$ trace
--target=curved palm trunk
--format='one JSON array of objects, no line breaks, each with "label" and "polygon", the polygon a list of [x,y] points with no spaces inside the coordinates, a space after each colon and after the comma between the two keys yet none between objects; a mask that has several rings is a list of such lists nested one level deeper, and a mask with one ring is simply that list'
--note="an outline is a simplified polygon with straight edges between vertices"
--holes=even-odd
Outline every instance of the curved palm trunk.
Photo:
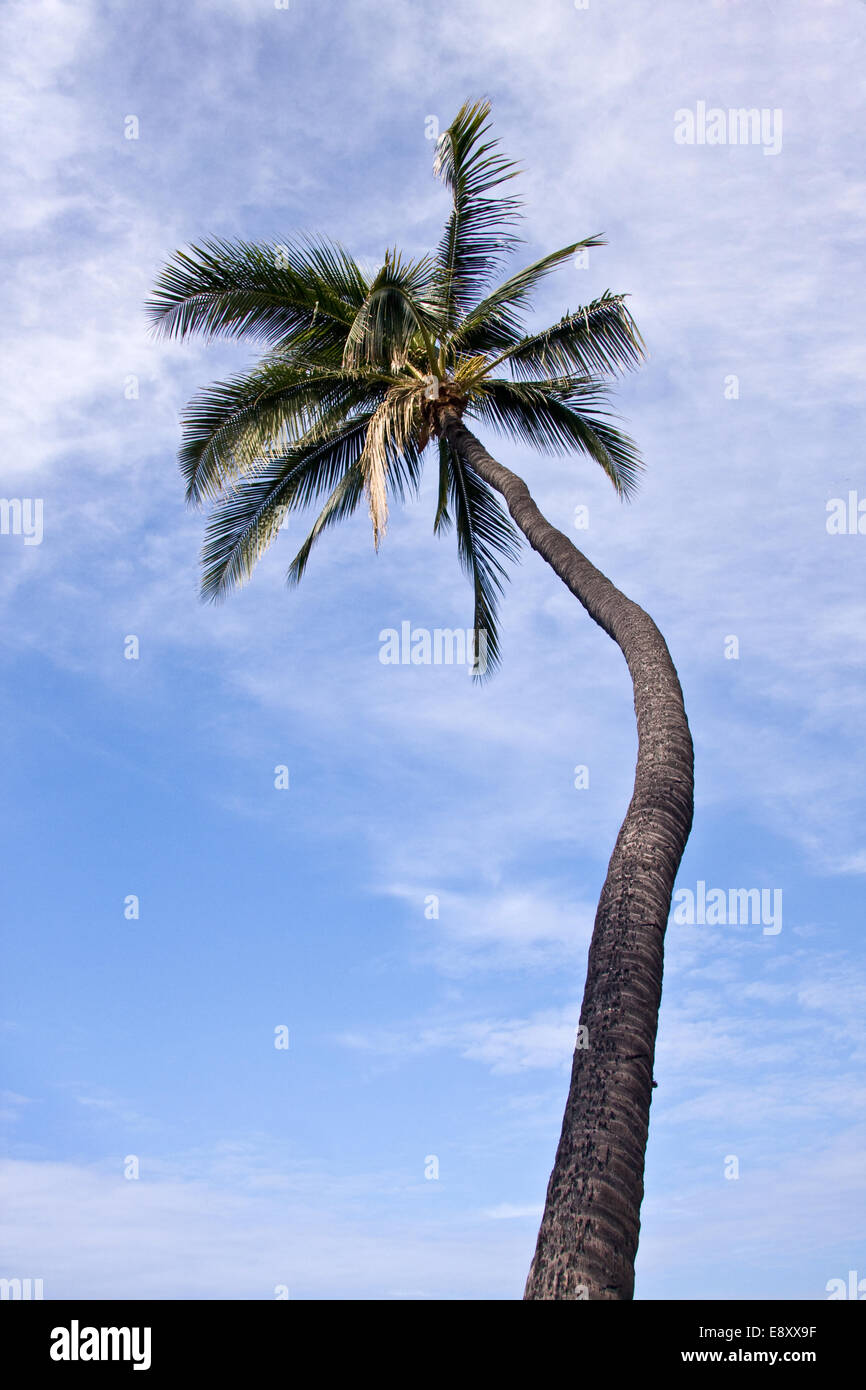
[{"label": "curved palm trunk", "polygon": [[582,1029],[575,1052],[563,1125],[536,1248],[524,1299],[626,1300],[632,1298],[663,964],[663,943],[674,881],[691,827],[693,811],[693,748],[679,681],[665,641],[648,614],[619,591],[538,509],[522,479],[495,461],[462,422],[456,409],[448,408],[439,415],[439,430],[462,460],[504,498],[514,522],[595,620],[622,649],[633,681],[639,747],[633,795],[615,845],[597,909],[580,1020]]}]

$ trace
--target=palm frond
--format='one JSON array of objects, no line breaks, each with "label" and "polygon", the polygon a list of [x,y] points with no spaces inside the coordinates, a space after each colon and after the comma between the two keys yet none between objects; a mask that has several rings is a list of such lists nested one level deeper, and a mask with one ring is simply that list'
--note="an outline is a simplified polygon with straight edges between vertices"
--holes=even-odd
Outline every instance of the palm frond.
[{"label": "palm frond", "polygon": [[446,531],[453,522],[448,508],[449,496],[451,485],[451,473],[449,456],[450,450],[448,443],[443,437],[438,440],[439,468],[437,507],[434,519],[434,535]]},{"label": "palm frond", "polygon": [[499,141],[486,138],[489,132],[490,103],[486,100],[465,104],[438,142],[433,170],[452,192],[452,210],[437,249],[436,291],[445,332],[450,332],[459,320],[482,295],[497,268],[519,239],[510,229],[519,214],[520,200],[513,197],[489,195],[520,172],[516,164],[497,152]]},{"label": "palm frond", "polygon": [[[313,547],[325,530],[340,520],[354,512],[365,494],[370,502],[365,443],[364,449],[333,489],[306,539],[292,562],[287,577],[290,584],[298,584],[304,573]],[[400,443],[400,425],[398,420],[396,429],[383,428],[385,475],[389,487],[403,501],[408,492],[417,492],[420,480],[421,468],[420,452],[413,434],[407,433]],[[401,408],[400,403],[391,402],[391,409],[398,415]],[[373,426],[375,415],[370,417],[367,439]]]},{"label": "palm frond", "polygon": [[600,246],[606,244],[600,236],[593,236],[563,248],[542,258],[505,280],[473,308],[456,328],[451,340],[452,345],[464,353],[476,354],[497,352],[516,347],[524,338],[523,320],[519,311],[526,308],[536,287],[544,278],[570,259],[578,249]]},{"label": "palm frond", "polygon": [[364,495],[364,476],[357,461],[347,471],[334,488],[291,564],[287,576],[287,582],[292,586],[299,584],[306,569],[312,549],[324,531],[355,511]]},{"label": "palm frond", "polygon": [[465,355],[458,356],[453,375],[454,384],[465,393],[481,380],[483,380],[490,367],[490,359],[488,353],[479,353],[473,356]]},{"label": "palm frond", "polygon": [[489,677],[502,661],[498,629],[498,604],[507,574],[503,560],[516,561],[520,548],[520,536],[510,519],[502,510],[496,495],[484,481],[448,449],[444,457],[450,479],[450,498],[452,503],[461,565],[472,581],[474,596],[473,624],[476,668],[472,672],[478,681]]},{"label": "palm frond", "polygon": [[420,422],[420,387],[414,382],[390,388],[371,418],[364,447],[359,462],[373,528],[374,545],[377,550],[387,525],[387,492],[391,465],[397,467],[396,478],[400,477],[399,462],[416,458],[415,438]]},{"label": "palm frond", "polygon": [[183,438],[178,460],[187,485],[187,501],[196,504],[215,498],[244,471],[268,455],[283,454],[288,446],[308,433],[320,416],[365,407],[375,408],[388,386],[372,374],[306,365],[295,359],[266,358],[254,371],[209,385],[190,402],[182,416]]},{"label": "palm frond", "polygon": [[413,340],[420,335],[423,343],[422,360],[430,365],[426,348],[439,329],[428,295],[433,273],[433,262],[429,257],[417,262],[404,262],[395,252],[393,260],[390,255],[372,283],[351,324],[344,346],[343,365],[348,369],[371,365],[394,371],[407,362]]},{"label": "palm frond", "polygon": [[604,470],[620,497],[628,499],[636,490],[643,462],[633,441],[609,422],[614,417],[606,407],[605,389],[596,382],[567,378],[549,381],[516,382],[492,378],[484,381],[473,394],[466,412],[513,440],[530,445],[543,452],[565,455],[577,449],[595,460]]},{"label": "palm frond", "polygon": [[273,344],[286,344],[313,333],[318,344],[342,351],[349,328],[370,287],[358,266],[343,248],[320,239],[269,245],[213,239],[177,252],[163,269],[147,305],[153,328],[164,337],[185,338],[197,332],[206,336],[247,337]]},{"label": "palm frond", "polygon": [[351,468],[356,467],[362,452],[372,412],[364,412],[348,420],[339,418],[321,420],[318,430],[285,452],[284,456],[266,461],[256,471],[242,475],[228,488],[209,518],[202,555],[202,596],[211,600],[221,599],[232,588],[248,580],[259,558],[274,540],[287,513],[305,507],[337,483]]},{"label": "palm frond", "polygon": [[583,376],[614,375],[638,365],[645,356],[645,346],[633,318],[624,303],[626,296],[606,292],[588,305],[565,315],[560,321],[544,331],[527,336],[503,352],[500,361],[507,361],[513,374],[518,378],[557,377],[572,374]]}]

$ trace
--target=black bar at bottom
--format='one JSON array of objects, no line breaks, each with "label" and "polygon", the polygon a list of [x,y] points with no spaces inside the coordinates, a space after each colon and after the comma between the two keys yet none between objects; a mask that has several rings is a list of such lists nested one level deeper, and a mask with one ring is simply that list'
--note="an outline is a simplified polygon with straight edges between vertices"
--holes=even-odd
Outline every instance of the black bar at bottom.
[{"label": "black bar at bottom", "polygon": [[289,1381],[330,1380],[342,1366],[349,1372],[372,1371],[385,1382],[426,1379],[440,1367],[442,1375],[464,1377],[474,1364],[488,1377],[501,1364],[515,1375],[514,1354],[525,1350],[535,1362],[534,1381],[553,1370],[551,1358],[565,1356],[576,1380],[597,1378],[600,1358],[606,1372],[667,1372],[676,1365],[688,1375],[712,1365],[726,1370],[761,1366],[769,1370],[798,1366],[826,1376],[863,1365],[864,1308],[828,1301],[566,1303],[555,1305],[496,1302],[298,1301],[219,1301],[7,1301],[0,1303],[0,1329],[4,1364],[16,1363],[17,1374],[99,1377],[102,1370],[160,1381],[162,1376],[194,1372],[198,1386],[237,1373],[280,1366]]}]

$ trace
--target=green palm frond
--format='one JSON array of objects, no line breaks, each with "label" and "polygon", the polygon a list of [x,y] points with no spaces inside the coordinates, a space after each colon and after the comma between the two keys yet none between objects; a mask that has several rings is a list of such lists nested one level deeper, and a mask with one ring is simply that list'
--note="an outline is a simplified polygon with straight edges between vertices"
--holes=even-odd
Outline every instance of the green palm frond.
[{"label": "green palm frond", "polygon": [[421,339],[420,359],[427,369],[436,365],[431,343],[440,328],[429,295],[434,267],[430,257],[418,262],[405,262],[395,253],[393,259],[389,256],[370,287],[351,324],[344,346],[343,365],[349,369],[361,366],[377,366],[386,370],[397,370],[408,361],[414,338]]},{"label": "green palm frond", "polygon": [[588,305],[564,316],[560,321],[544,331],[530,335],[504,350],[499,361],[507,361],[513,374],[523,378],[543,376],[554,377],[572,374],[583,376],[614,375],[638,365],[645,358],[645,346],[635,323],[624,302],[626,296],[606,292]]},{"label": "green palm frond", "polygon": [[452,521],[448,506],[451,482],[450,449],[446,439],[440,438],[438,442],[439,464],[439,471],[437,505],[434,521],[434,534],[439,534],[449,529]]},{"label": "green palm frond", "polygon": [[348,331],[370,288],[358,266],[341,247],[321,240],[266,246],[237,241],[209,240],[176,253],[165,267],[147,304],[153,328],[164,337],[184,338],[196,332],[207,336],[247,337],[273,344],[289,344],[310,333],[323,346],[342,351]]},{"label": "green palm frond", "polygon": [[451,191],[453,206],[437,251],[436,290],[444,329],[448,332],[482,295],[500,264],[519,239],[509,229],[519,216],[520,199],[489,195],[520,172],[516,164],[496,152],[499,141],[486,138],[489,132],[490,103],[486,100],[465,104],[447,130],[438,138],[434,171]]},{"label": "green palm frond", "polygon": [[284,456],[266,461],[256,471],[242,475],[227,489],[210,516],[202,554],[202,596],[211,600],[221,599],[233,588],[249,578],[258,559],[274,540],[287,514],[310,503],[335,486],[348,471],[356,466],[362,453],[372,412],[364,412],[348,420],[338,418],[323,421],[317,431],[285,452]]},{"label": "green palm frond", "polygon": [[462,353],[493,353],[516,347],[524,338],[524,328],[520,311],[527,307],[538,284],[548,275],[571,258],[578,249],[606,245],[601,237],[594,236],[565,247],[538,260],[504,281],[467,313],[453,333],[451,343]]},{"label": "green palm frond", "polygon": [[226,485],[266,455],[280,454],[309,431],[323,414],[377,405],[387,389],[387,383],[370,374],[303,365],[301,360],[267,359],[252,372],[209,385],[192,400],[182,415],[183,441],[178,460],[187,485],[187,501],[197,505],[217,498]]},{"label": "green palm frond", "polygon": [[[365,494],[369,497],[363,449],[357,459],[347,470],[332,491],[308,535],[291,564],[287,577],[290,584],[297,585],[303,576],[313,547],[325,530],[356,510]],[[408,493],[416,493],[420,482],[421,466],[420,452],[413,437],[407,437],[399,449],[395,438],[385,430],[387,469],[387,482],[394,494],[403,501]]]},{"label": "green palm frond", "polygon": [[564,455],[577,449],[595,460],[604,470],[620,497],[627,498],[634,494],[643,465],[638,449],[628,437],[609,423],[610,415],[604,408],[604,393],[597,383],[565,378],[558,381],[515,382],[491,378],[484,381],[471,398],[467,412],[511,439],[549,453]]},{"label": "green palm frond", "polygon": [[473,356],[464,355],[458,358],[454,369],[453,378],[455,385],[466,392],[486,377],[490,364],[489,354],[479,353]]},{"label": "green palm frond", "polygon": [[472,581],[474,597],[473,623],[476,665],[475,678],[481,680],[489,677],[502,661],[498,627],[498,605],[507,574],[503,561],[515,561],[519,554],[521,537],[508,516],[503,512],[496,495],[485,482],[446,447],[443,459],[449,475],[449,496],[452,504],[461,565]]},{"label": "green palm frond", "polygon": [[364,476],[359,464],[354,463],[335,486],[318,516],[311,530],[291,563],[287,577],[288,583],[293,586],[299,584],[305,571],[313,547],[325,530],[350,515],[356,510],[364,495]]}]

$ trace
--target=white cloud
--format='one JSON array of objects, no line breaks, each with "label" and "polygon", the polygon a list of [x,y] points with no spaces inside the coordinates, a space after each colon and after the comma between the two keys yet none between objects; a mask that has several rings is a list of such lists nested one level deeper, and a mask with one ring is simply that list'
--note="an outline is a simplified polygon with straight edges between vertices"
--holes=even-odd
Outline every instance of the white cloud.
[{"label": "white cloud", "polygon": [[352,1031],[341,1034],[336,1040],[346,1047],[375,1055],[394,1058],[404,1058],[440,1050],[452,1051],[468,1061],[481,1063],[494,1074],[513,1075],[537,1069],[568,1070],[575,1044],[580,1006],[576,1001],[560,1008],[543,1010],[528,1018],[469,1020],[452,1019],[416,1024],[405,1030]]},{"label": "white cloud", "polygon": [[[477,968],[518,969],[536,967],[548,970],[569,965],[576,970],[582,967],[591,934],[595,910],[593,905],[572,903],[555,898],[543,883],[523,891],[497,891],[492,884],[488,892],[457,892],[448,890],[436,895],[430,884],[419,883],[414,886],[392,886],[389,893],[403,902],[416,921],[413,936],[420,958],[432,960],[444,974],[462,974]],[[428,918],[425,906],[429,894],[436,896],[438,917]]]},{"label": "white cloud", "polygon": [[543,1213],[543,1204],[516,1205],[504,1203],[488,1210],[483,1214],[490,1220],[518,1220],[533,1219],[538,1221]]},{"label": "white cloud", "polygon": [[[796,1151],[777,1151],[774,1163],[742,1164],[738,1179],[726,1179],[720,1155],[715,1183],[692,1183],[676,1192],[651,1192],[643,1204],[640,1248],[636,1270],[636,1296],[640,1298],[682,1297],[682,1288],[700,1289],[701,1298],[771,1299],[775,1298],[826,1299],[826,1282],[835,1277],[846,1277],[848,1268],[862,1266],[863,1231],[852,1214],[863,1210],[866,1182],[862,1161],[864,1135],[861,1128],[852,1128],[841,1135],[798,1145]],[[727,1271],[730,1260],[738,1271],[733,1281]]]},{"label": "white cloud", "polygon": [[438,1219],[430,1205],[430,1187],[417,1195],[415,1216],[382,1213],[381,1196],[366,1218],[353,1203],[351,1186],[332,1182],[323,1171],[308,1173],[293,1181],[292,1169],[273,1175],[289,1184],[258,1182],[240,1188],[218,1170],[197,1176],[154,1171],[143,1162],[141,1179],[127,1181],[100,1168],[66,1163],[2,1161],[0,1170],[4,1212],[4,1276],[43,1279],[45,1299],[152,1298],[274,1299],[277,1285],[288,1286],[290,1298],[517,1297],[522,1288],[531,1233],[511,1230],[510,1223],[489,1223],[489,1235],[481,1240],[477,1223],[463,1218]]}]

